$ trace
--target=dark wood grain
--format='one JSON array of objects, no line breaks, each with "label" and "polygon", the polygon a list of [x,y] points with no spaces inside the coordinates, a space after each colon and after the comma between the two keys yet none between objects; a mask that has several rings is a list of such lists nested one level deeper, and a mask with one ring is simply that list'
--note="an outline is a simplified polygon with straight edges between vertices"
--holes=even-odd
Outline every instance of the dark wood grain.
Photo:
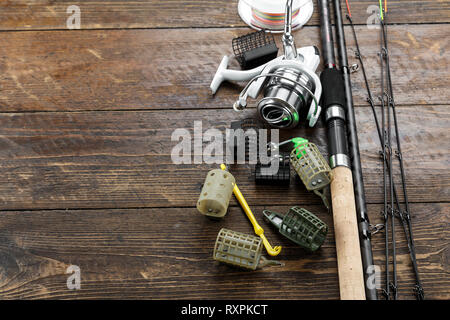
[{"label": "dark wood grain", "polygon": [[[18,0],[14,1],[3,1],[0,5],[0,30],[63,29],[67,28],[66,21],[70,15],[66,9],[72,4],[78,5],[81,11],[81,28],[86,29],[111,28],[143,28],[222,27],[245,26],[237,12],[237,0],[201,1],[184,1],[180,0],[162,1],[153,0],[121,1],[99,1],[85,0],[76,2],[61,0],[43,0],[37,1]],[[389,1],[388,11],[391,22],[400,23],[427,23],[450,22],[450,6],[448,1],[422,0],[424,1]],[[350,1],[355,23],[366,24],[370,15],[377,11],[377,2],[369,0],[360,0],[356,1]],[[320,20],[316,9],[308,24],[317,26]],[[345,1],[341,1],[343,12],[346,13]],[[316,7],[316,1],[313,2]]]},{"label": "dark wood grain", "polygon": [[[202,120],[203,132],[209,128],[218,128],[224,134],[231,121],[239,118],[255,116],[253,110],[238,114],[231,110],[193,110],[189,111],[116,112],[26,113],[0,114],[0,205],[1,209],[80,208],[109,208],[193,206],[198,197],[206,172],[218,165],[196,164],[174,165],[170,154],[178,141],[171,141],[172,132],[178,128],[187,128],[193,136],[194,121]],[[446,106],[418,106],[397,108],[410,197],[410,201],[417,202],[447,201],[449,196],[448,145],[448,110]],[[379,143],[369,108],[358,108],[356,115],[358,121],[360,145],[368,203],[382,203],[381,165],[378,154]],[[299,201],[306,203],[320,203],[320,198],[305,190],[302,184],[294,179],[290,188],[255,187],[249,166],[236,166],[232,170],[250,204],[295,204]],[[281,133],[281,139],[297,136],[305,137],[316,143],[325,156],[327,152],[326,130],[321,122],[316,128],[306,128],[302,126],[295,130]]]},{"label": "dark wood grain", "polygon": [[[339,293],[332,219],[317,196],[307,192],[294,178],[289,188],[254,186],[249,165],[232,166],[232,172],[272,244],[284,246],[279,259],[285,263],[284,268],[269,267],[253,272],[247,272],[216,263],[211,259],[213,244],[221,227],[252,234],[252,229],[233,196],[227,216],[223,221],[209,221],[194,209],[206,172],[216,164],[173,164],[169,153],[177,141],[171,141],[171,134],[177,127],[192,130],[194,121],[203,120],[203,130],[210,128],[226,129],[233,120],[254,115],[253,105],[240,116],[230,109],[243,84],[224,84],[214,98],[207,89],[222,56],[231,53],[231,38],[250,32],[237,15],[236,1],[194,1],[168,0],[108,1],[20,0],[0,2],[0,216],[0,299],[338,299]],[[450,299],[449,262],[449,202],[450,190],[448,114],[449,89],[448,24],[450,20],[450,1],[389,1],[389,35],[392,72],[412,216],[419,268],[427,299]],[[378,154],[379,146],[361,72],[351,74],[370,222],[382,223],[382,168]],[[307,253],[280,236],[260,216],[264,207],[284,212],[292,205],[300,205],[314,212],[331,227],[323,248],[315,253]],[[367,28],[367,6],[377,4],[372,0],[350,1],[371,88],[375,96],[379,95],[379,31]],[[397,222],[398,275],[400,299],[413,299],[412,288],[414,279],[405,239]],[[317,144],[325,156],[327,142],[324,125],[320,123],[313,129],[301,128],[281,134],[281,139],[302,135]],[[319,45],[318,15],[316,11],[306,27],[295,33],[297,46]],[[81,9],[81,30],[66,30],[67,6],[77,4]],[[81,267],[81,291],[68,290],[66,268],[73,264]],[[384,270],[384,236],[382,232],[373,237],[374,262]],[[353,53],[354,44],[350,28],[346,27],[349,63],[357,63]],[[395,179],[399,186],[399,170],[395,168]],[[238,68],[233,60],[230,67]]]},{"label": "dark wood grain", "polygon": [[[120,30],[21,32],[3,33],[0,51],[0,110],[5,111],[59,111],[215,108],[230,108],[242,87],[224,83],[214,98],[210,95],[209,85],[224,54],[232,54],[231,39],[249,31],[245,29],[197,29],[193,30]],[[450,100],[449,79],[445,66],[449,64],[448,51],[449,43],[446,28],[436,25],[394,26],[389,29],[390,39],[392,78],[395,86],[395,97],[398,105],[445,104]],[[380,31],[359,27],[358,34],[370,82],[374,95],[378,95],[379,65],[377,55],[380,49],[378,39]],[[299,46],[319,45],[319,27],[311,27],[295,34]],[[361,72],[352,75],[356,105],[366,105],[366,92]],[[352,50],[354,46],[350,31],[346,28],[350,63],[356,63]],[[236,68],[238,64],[234,60],[231,67]]]},{"label": "dark wood grain", "polygon": [[[331,227],[323,246],[315,253],[307,253],[278,234],[266,223],[261,220],[261,206],[253,208],[269,240],[274,244],[283,246],[282,252],[277,258],[285,263],[285,267],[267,267],[254,272],[243,271],[219,264],[212,259],[212,250],[218,231],[223,227],[251,234],[252,228],[240,208],[231,207],[223,221],[212,221],[199,214],[194,208],[96,210],[12,212],[3,212],[0,221],[0,299],[39,298],[76,299],[80,298],[163,299],[242,299],[338,299],[338,281],[332,219],[322,206],[307,206],[307,209],[315,213]],[[418,213],[413,215],[418,261],[425,291],[428,299],[450,299],[450,283],[448,275],[449,204],[414,204],[412,210]],[[413,300],[412,287],[414,279],[405,242],[399,230],[397,246],[400,298]],[[66,286],[66,268],[73,264],[81,267],[81,290],[68,290]],[[375,262],[384,270],[384,238],[381,232],[373,238]],[[371,205],[368,209],[374,223],[379,221],[380,205]],[[284,213],[287,207],[267,207]]]}]

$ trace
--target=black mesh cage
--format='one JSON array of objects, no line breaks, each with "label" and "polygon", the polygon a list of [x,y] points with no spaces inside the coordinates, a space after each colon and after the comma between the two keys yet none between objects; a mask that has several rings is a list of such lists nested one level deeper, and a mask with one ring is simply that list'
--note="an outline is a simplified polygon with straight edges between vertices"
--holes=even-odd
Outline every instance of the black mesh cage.
[{"label": "black mesh cage", "polygon": [[242,69],[252,69],[272,60],[277,57],[278,51],[273,35],[263,30],[251,33],[232,39],[232,46],[234,54]]}]

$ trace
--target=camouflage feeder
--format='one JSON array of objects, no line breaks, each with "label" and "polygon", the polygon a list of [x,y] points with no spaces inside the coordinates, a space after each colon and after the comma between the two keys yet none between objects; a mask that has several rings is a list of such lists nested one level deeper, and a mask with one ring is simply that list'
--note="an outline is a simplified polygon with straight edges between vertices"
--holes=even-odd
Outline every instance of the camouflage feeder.
[{"label": "camouflage feeder", "polygon": [[292,207],[284,217],[278,213],[267,210],[263,211],[264,216],[277,228],[281,234],[300,246],[311,251],[316,251],[323,244],[328,230],[328,226],[316,216],[312,213],[302,208],[296,207]]},{"label": "camouflage feeder", "polygon": [[208,172],[197,204],[197,208],[200,213],[213,218],[223,218],[226,214],[230,199],[233,193],[233,189],[235,185],[235,179],[229,172],[219,169],[215,169]]},{"label": "camouflage feeder", "polygon": [[223,228],[219,233],[215,245],[213,256],[214,260],[235,266],[252,270],[269,265],[284,265],[276,260],[267,260],[262,254],[263,243],[260,237],[253,236]]},{"label": "camouflage feeder", "polygon": [[291,153],[290,161],[294,169],[297,173],[306,187],[308,191],[312,191],[321,197],[326,207],[329,208],[328,200],[324,194],[324,190],[331,182],[331,168],[318,149],[316,145],[303,138],[295,138],[291,140],[295,146]]}]

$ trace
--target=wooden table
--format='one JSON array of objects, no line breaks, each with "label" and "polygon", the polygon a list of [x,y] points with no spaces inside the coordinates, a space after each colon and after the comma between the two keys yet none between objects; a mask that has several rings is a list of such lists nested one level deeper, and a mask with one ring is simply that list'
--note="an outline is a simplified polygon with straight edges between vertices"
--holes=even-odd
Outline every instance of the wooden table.
[{"label": "wooden table", "polygon": [[[231,38],[251,31],[238,18],[235,1],[83,1],[77,2],[81,10],[81,30],[68,30],[66,26],[68,1],[2,1],[0,8],[0,299],[37,298],[75,299],[108,298],[145,299],[219,298],[284,299],[339,299],[336,255],[331,215],[326,212],[319,198],[295,182],[290,188],[254,187],[249,166],[239,166],[233,173],[272,244],[284,246],[279,259],[285,262],[285,267],[268,267],[251,273],[234,269],[211,260],[216,233],[223,227],[252,234],[252,229],[234,197],[224,221],[210,221],[198,213],[195,206],[205,175],[215,164],[173,165],[170,155],[172,147],[171,134],[177,127],[192,130],[195,120],[202,120],[204,130],[211,127],[225,130],[233,120],[254,115],[254,104],[241,116],[232,111],[231,106],[242,86],[226,84],[211,98],[208,86],[223,54],[231,54]],[[450,299],[449,257],[449,105],[450,98],[449,57],[450,1],[389,1],[391,63],[419,267],[426,296],[430,299]],[[383,195],[379,145],[361,74],[357,71],[352,76],[366,193],[371,224],[381,223]],[[331,227],[322,249],[315,253],[308,253],[278,235],[261,217],[262,208],[283,211],[295,204],[313,211]],[[379,31],[366,28],[367,7],[377,1],[351,0],[353,14],[372,89],[379,95]],[[413,274],[404,235],[398,223],[397,230],[399,293],[401,299],[412,299]],[[293,131],[281,133],[282,137],[301,136],[315,142],[323,153],[327,153],[325,127],[321,122],[315,129],[300,127]],[[307,26],[294,34],[298,46],[320,45],[317,11]],[[66,269],[75,264],[81,269],[81,290],[68,290]],[[381,233],[373,237],[374,262],[384,269],[384,237]],[[355,63],[353,37],[346,26],[350,63]]]}]

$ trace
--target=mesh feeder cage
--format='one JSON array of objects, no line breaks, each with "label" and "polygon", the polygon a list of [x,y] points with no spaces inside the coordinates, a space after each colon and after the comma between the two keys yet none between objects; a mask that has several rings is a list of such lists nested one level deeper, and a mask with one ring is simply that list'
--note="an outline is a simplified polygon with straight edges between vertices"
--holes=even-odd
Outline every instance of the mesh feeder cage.
[{"label": "mesh feeder cage", "polygon": [[273,35],[263,30],[251,33],[232,39],[232,46],[235,57],[242,69],[246,70],[255,68],[268,62],[277,57],[278,51]]},{"label": "mesh feeder cage", "polygon": [[267,210],[263,211],[264,216],[277,228],[281,234],[289,239],[303,248],[313,252],[320,248],[326,237],[328,230],[328,226],[316,216],[312,213],[305,209],[297,207],[293,207],[289,209],[288,213],[283,216],[278,213]]},{"label": "mesh feeder cage", "polygon": [[256,184],[279,185],[289,186],[290,182],[290,166],[289,153],[280,152],[277,158],[273,159],[273,161],[279,161],[278,165],[278,169],[276,172],[272,172],[272,161],[268,164],[263,164],[259,162],[255,165],[255,169],[254,176]]},{"label": "mesh feeder cage", "polygon": [[223,228],[219,233],[216,240],[213,256],[214,260],[231,265],[252,270],[269,265],[283,265],[279,262],[274,260],[267,260],[262,254],[263,243],[260,237],[253,236]]},{"label": "mesh feeder cage", "polygon": [[[232,157],[227,156],[227,160],[231,163],[238,163],[237,160],[248,162],[250,163],[257,160],[258,154],[258,130],[264,128],[263,124],[253,118],[246,118],[241,120],[231,122],[230,131],[227,131],[227,135],[226,139],[228,151]],[[242,152],[245,154],[238,154]]]},{"label": "mesh feeder cage", "polygon": [[328,201],[324,193],[324,190],[331,182],[332,177],[331,172],[331,168],[314,143],[308,142],[308,140],[301,138],[291,139],[295,146],[291,153],[290,161],[293,167],[306,187],[308,191],[312,191],[321,197],[326,207],[329,208]]}]

